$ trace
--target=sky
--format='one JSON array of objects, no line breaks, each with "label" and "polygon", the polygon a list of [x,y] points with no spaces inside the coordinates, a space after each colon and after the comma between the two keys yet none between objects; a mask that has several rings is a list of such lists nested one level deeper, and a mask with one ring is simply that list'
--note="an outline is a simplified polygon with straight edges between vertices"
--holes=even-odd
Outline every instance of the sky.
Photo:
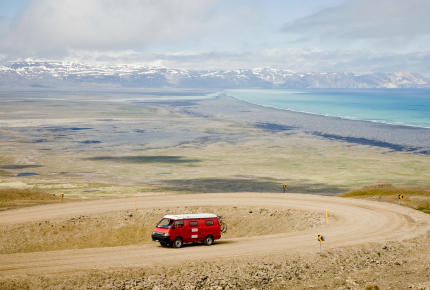
[{"label": "sky", "polygon": [[102,64],[145,64],[174,68],[208,70],[243,69],[266,67],[304,72],[350,72],[358,74],[377,72],[414,72],[430,78],[430,0],[214,0],[0,0],[0,61],[4,62],[31,59],[36,60],[73,61]]}]

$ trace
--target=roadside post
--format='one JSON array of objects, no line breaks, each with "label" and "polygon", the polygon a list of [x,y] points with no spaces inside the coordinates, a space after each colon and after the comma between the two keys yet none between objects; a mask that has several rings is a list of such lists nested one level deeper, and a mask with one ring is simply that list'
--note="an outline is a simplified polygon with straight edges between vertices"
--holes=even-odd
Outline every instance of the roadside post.
[{"label": "roadside post", "polygon": [[136,205],[136,199],[134,195],[134,202],[135,212],[137,210]]},{"label": "roadside post", "polygon": [[403,195],[401,193],[398,197],[399,201],[399,205],[401,205],[401,200],[403,199]]},{"label": "roadside post", "polygon": [[62,204],[63,202],[63,200],[64,194],[62,194],[60,195],[62,199]]},{"label": "roadside post", "polygon": [[286,185],[285,184],[283,185],[284,193],[286,192]]},{"label": "roadside post", "polygon": [[328,224],[328,214],[327,205],[326,207],[326,216],[327,226]]},{"label": "roadside post", "polygon": [[320,252],[319,252],[321,255],[321,244],[324,240],[325,242],[325,235],[318,235],[318,240],[320,243]]}]

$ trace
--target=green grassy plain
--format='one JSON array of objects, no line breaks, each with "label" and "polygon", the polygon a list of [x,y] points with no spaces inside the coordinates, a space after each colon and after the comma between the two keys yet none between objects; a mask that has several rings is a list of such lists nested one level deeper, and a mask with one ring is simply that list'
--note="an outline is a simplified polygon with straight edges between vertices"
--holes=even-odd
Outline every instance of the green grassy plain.
[{"label": "green grassy plain", "polygon": [[[425,187],[415,186],[394,186],[390,184],[380,184],[378,185],[366,186],[360,189],[346,192],[338,196],[345,197],[363,199],[371,199],[379,201],[399,204],[430,214],[430,186]],[[400,201],[400,195],[404,196]]]},{"label": "green grassy plain", "polygon": [[30,206],[44,204],[52,203],[61,202],[61,198],[59,195],[55,196],[44,191],[31,189],[2,188],[0,188],[0,210],[13,208],[25,206]]}]

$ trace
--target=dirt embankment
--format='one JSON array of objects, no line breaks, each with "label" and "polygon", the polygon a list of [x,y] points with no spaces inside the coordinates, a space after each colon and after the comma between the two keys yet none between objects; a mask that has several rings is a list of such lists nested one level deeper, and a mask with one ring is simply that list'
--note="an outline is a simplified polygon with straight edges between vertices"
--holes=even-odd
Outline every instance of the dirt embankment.
[{"label": "dirt embankment", "polygon": [[323,225],[326,221],[323,213],[319,214],[288,209],[279,209],[260,207],[218,207],[205,206],[201,207],[184,207],[145,209],[121,211],[97,214],[77,215],[64,218],[53,218],[40,221],[0,226],[0,254],[40,252],[59,250],[110,247],[132,245],[139,245],[152,243],[151,234],[156,224],[166,214],[211,212],[223,217],[228,226],[228,231],[223,235],[223,239],[239,238],[293,232]]}]

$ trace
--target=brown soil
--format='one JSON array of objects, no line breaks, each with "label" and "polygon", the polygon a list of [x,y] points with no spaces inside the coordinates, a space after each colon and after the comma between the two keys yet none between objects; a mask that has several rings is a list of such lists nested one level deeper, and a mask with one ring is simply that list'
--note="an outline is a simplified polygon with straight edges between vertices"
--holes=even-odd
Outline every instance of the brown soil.
[{"label": "brown soil", "polygon": [[[86,288],[125,289],[301,289],[309,288],[372,289],[403,289],[413,285],[417,289],[427,289],[430,273],[430,249],[429,244],[430,216],[418,211],[392,204],[332,197],[286,194],[245,193],[241,194],[214,194],[152,197],[139,198],[140,209],[161,209],[160,203],[167,207],[182,207],[184,203],[192,206],[235,207],[250,210],[264,208],[273,213],[291,210],[304,210],[325,217],[325,205],[330,213],[329,224],[296,232],[238,238],[223,238],[212,246],[190,245],[180,249],[164,248],[154,243],[131,246],[11,254],[0,254],[0,285],[2,289],[28,288],[41,289],[49,288],[58,289]],[[18,226],[19,224],[47,220],[58,220],[88,212],[98,215],[130,209],[130,199],[121,199],[34,207],[0,213],[0,226]],[[322,252],[320,256],[317,234],[326,234],[326,240],[322,245]]]}]

